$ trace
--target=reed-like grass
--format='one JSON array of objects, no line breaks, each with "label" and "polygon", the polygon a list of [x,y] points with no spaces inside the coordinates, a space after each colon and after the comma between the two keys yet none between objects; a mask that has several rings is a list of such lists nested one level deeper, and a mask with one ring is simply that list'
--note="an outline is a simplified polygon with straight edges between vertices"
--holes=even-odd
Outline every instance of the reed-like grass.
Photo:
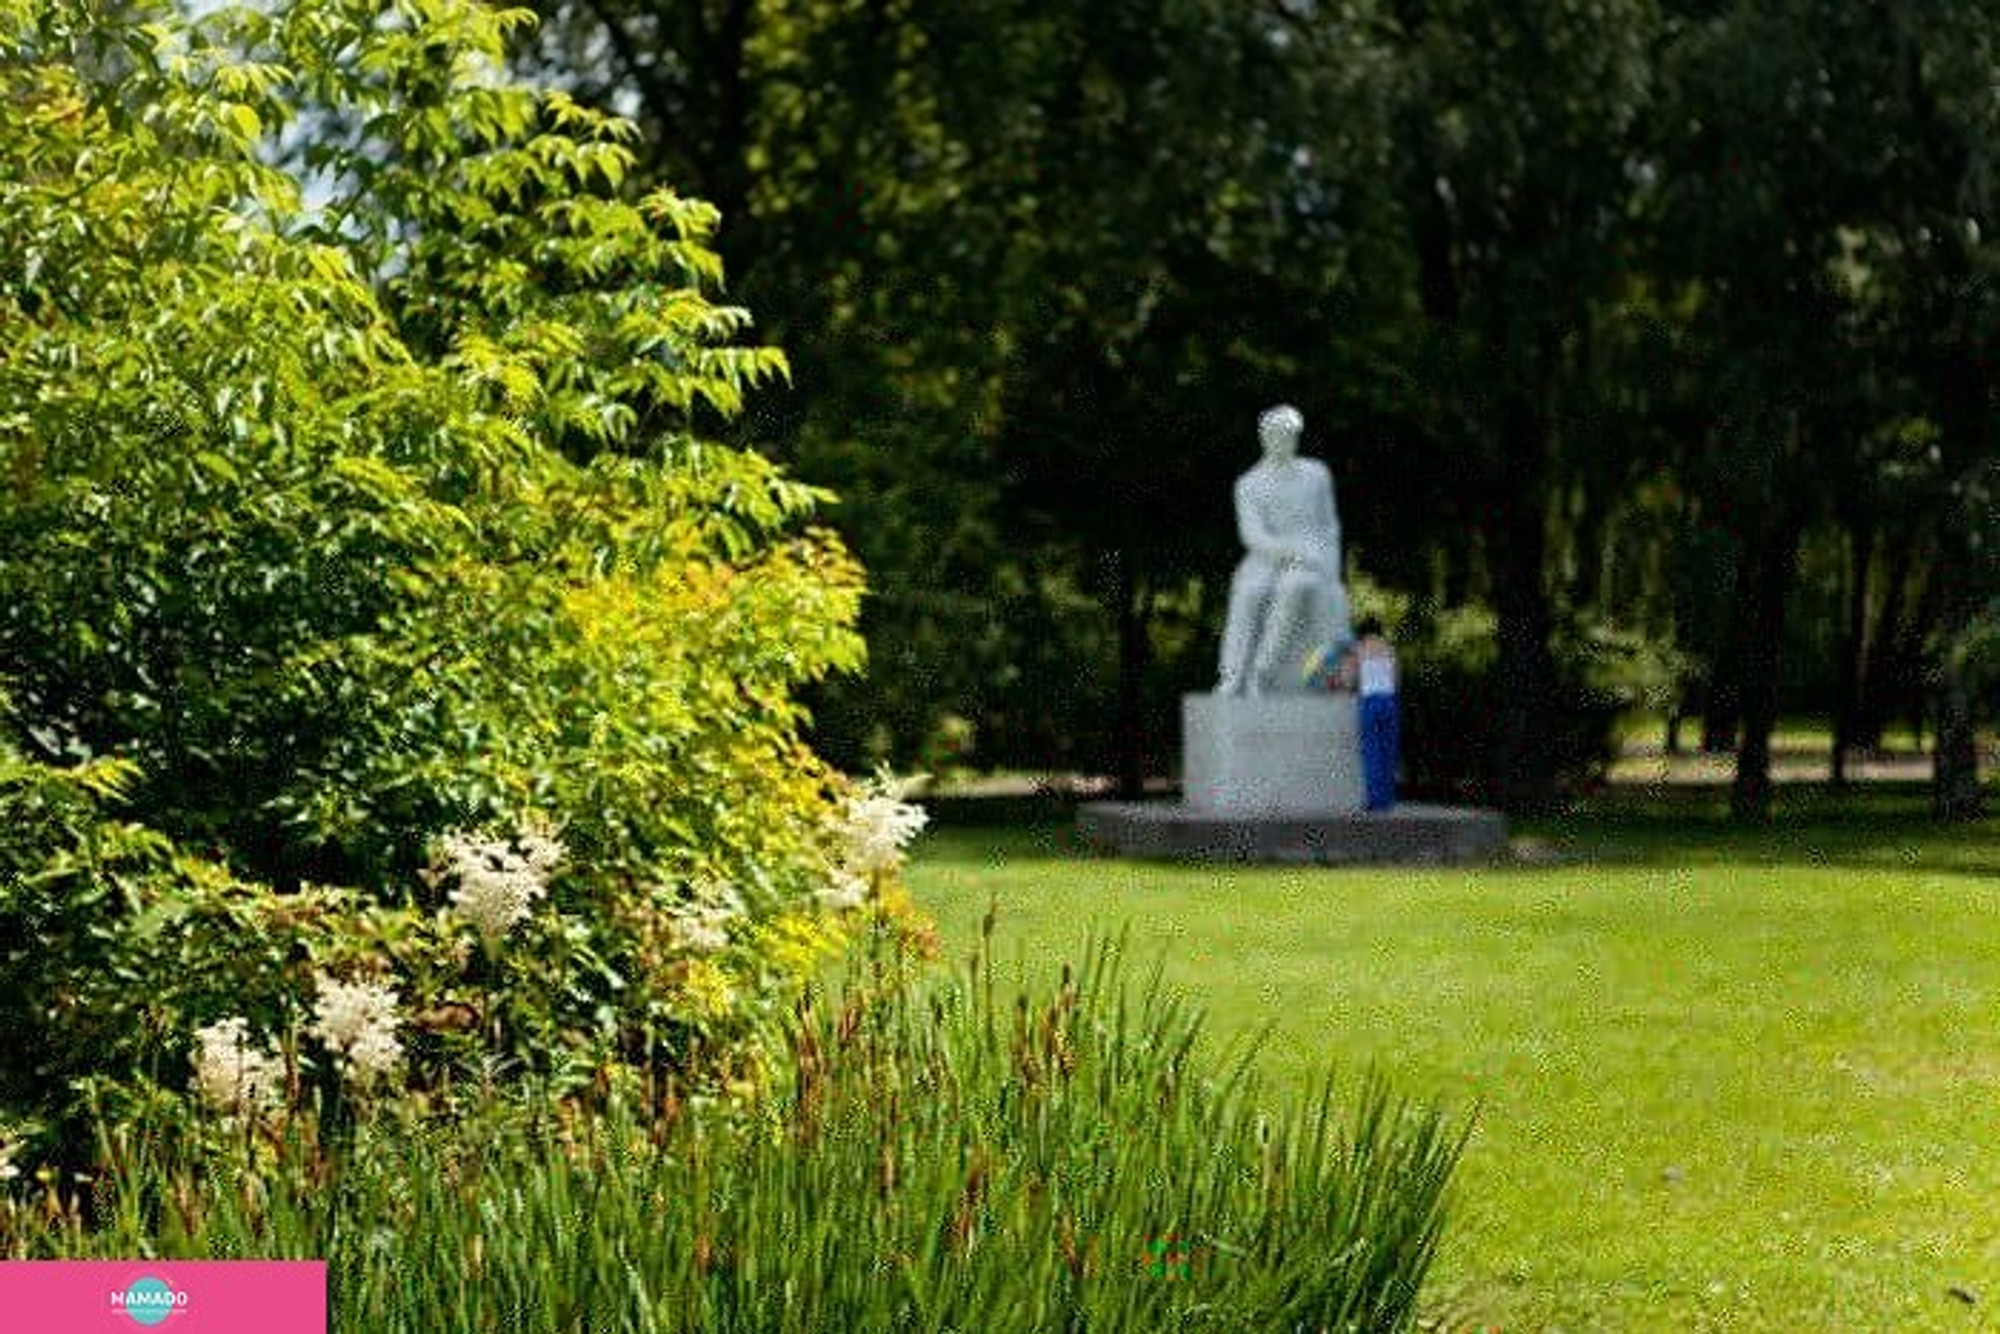
[{"label": "reed-like grass", "polygon": [[879,962],[856,975],[835,1001],[804,1005],[771,1093],[751,1109],[672,1098],[440,1129],[378,1116],[337,1153],[293,1135],[279,1139],[275,1170],[201,1169],[111,1145],[95,1213],[18,1204],[4,1221],[4,1254],[328,1258],[336,1329],[357,1333],[473,1331],[917,1331],[1402,1330],[1414,1324],[1417,1293],[1436,1250],[1461,1134],[1372,1084],[1352,1106],[1336,1106],[1323,1080],[1303,1103],[1270,1104],[1243,1049],[1212,1074],[1198,1056],[1199,1018],[1157,981],[1132,986],[1114,949],[1100,949],[1052,990],[996,996],[991,972],[977,961],[963,976],[905,987]]}]

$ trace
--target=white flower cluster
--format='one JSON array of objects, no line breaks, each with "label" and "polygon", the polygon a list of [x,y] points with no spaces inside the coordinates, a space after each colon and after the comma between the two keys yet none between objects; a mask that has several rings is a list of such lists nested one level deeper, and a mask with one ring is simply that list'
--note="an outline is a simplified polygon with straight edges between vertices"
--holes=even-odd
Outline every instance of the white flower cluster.
[{"label": "white flower cluster", "polygon": [[530,914],[534,902],[545,896],[548,877],[561,865],[567,852],[551,830],[535,827],[516,834],[512,839],[482,839],[460,832],[447,833],[440,842],[441,871],[457,880],[451,898],[454,909],[474,926],[489,949],[496,947],[511,929]]},{"label": "white flower cluster", "polygon": [[673,915],[673,930],[678,943],[692,953],[706,954],[724,949],[730,944],[729,923],[744,914],[742,899],[732,888],[708,885],[697,888],[694,901],[678,908]]},{"label": "white flower cluster", "polygon": [[339,1056],[343,1074],[364,1086],[392,1071],[401,1059],[402,1047],[396,1036],[398,994],[390,987],[375,983],[346,983],[321,975],[316,978],[317,995],[311,1032]]},{"label": "white flower cluster", "polygon": [[203,1101],[218,1111],[229,1112],[252,1110],[277,1102],[284,1087],[283,1063],[273,1054],[251,1044],[247,1022],[241,1017],[230,1017],[195,1030],[196,1048],[192,1056],[195,1089]]},{"label": "white flower cluster", "polygon": [[10,1140],[0,1137],[0,1183],[17,1178],[20,1174],[20,1169],[13,1161],[14,1156],[18,1151],[20,1145]]},{"label": "white flower cluster", "polygon": [[902,863],[905,848],[927,823],[927,815],[921,806],[899,800],[895,786],[884,776],[871,781],[849,804],[840,828],[845,854],[845,868],[854,874],[866,878],[897,869]]},{"label": "white flower cluster", "polygon": [[834,912],[848,911],[861,907],[866,901],[869,887],[867,881],[860,875],[842,866],[832,869],[829,886],[818,891],[816,897],[823,906]]}]

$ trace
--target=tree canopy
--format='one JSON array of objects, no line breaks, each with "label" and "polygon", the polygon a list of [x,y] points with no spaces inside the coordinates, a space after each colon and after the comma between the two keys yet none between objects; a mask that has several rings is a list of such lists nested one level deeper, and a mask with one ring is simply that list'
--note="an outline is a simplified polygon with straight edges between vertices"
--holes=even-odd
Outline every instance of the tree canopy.
[{"label": "tree canopy", "polygon": [[[911,754],[943,715],[971,715],[989,761],[1062,750],[1009,690],[1047,691],[1037,654],[1053,639],[1079,670],[1071,739],[1114,711],[1125,721],[1070,758],[1117,756],[1128,780],[1163,761],[1161,698],[1199,680],[1229,549],[1219,483],[1249,450],[1253,411],[1280,398],[1301,402],[1340,478],[1359,568],[1400,598],[1420,639],[1464,607],[1493,615],[1488,738],[1474,778],[1515,805],[1543,803],[1566,768],[1553,723],[1591,682],[1653,707],[1704,715],[1707,744],[1743,749],[1739,810],[1767,803],[1765,738],[1781,706],[1833,713],[1844,746],[1875,742],[1887,711],[1920,708],[1989,596],[1958,535],[1978,532],[1979,476],[1991,454],[1992,16],[1977,0],[1939,6],[1555,1],[1500,7],[1425,0],[1146,6],[981,0],[941,18],[901,7],[738,0],[596,0],[543,5],[537,58],[562,79],[632,101],[649,131],[640,172],[732,183],[726,229],[760,257],[743,279],[784,328],[803,370],[772,439],[785,456],[850,492],[842,521],[878,568],[876,707],[833,709],[833,732],[892,717],[890,748]],[[1102,607],[1095,633],[1078,616],[1080,594]]]}]

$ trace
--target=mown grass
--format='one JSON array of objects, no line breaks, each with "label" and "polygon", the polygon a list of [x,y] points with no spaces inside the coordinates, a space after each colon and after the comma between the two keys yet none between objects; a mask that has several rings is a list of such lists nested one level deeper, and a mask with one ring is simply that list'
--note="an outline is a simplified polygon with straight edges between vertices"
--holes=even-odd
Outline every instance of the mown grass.
[{"label": "mown grass", "polygon": [[1720,792],[1610,801],[1526,830],[1529,863],[1476,870],[1209,868],[1088,859],[1062,827],[938,831],[922,844],[911,882],[955,951],[992,901],[1002,946],[1035,972],[1091,929],[1129,928],[1134,954],[1158,956],[1224,1035],[1270,1027],[1263,1066],[1282,1086],[1329,1059],[1355,1074],[1377,1066],[1406,1091],[1479,1113],[1431,1301],[1455,1328],[1850,1330],[1980,1328],[2000,1300],[2000,930],[2000,831],[1992,824],[1935,830],[1916,791],[1857,799],[1790,791],[1771,825],[1747,829],[1727,823]]}]

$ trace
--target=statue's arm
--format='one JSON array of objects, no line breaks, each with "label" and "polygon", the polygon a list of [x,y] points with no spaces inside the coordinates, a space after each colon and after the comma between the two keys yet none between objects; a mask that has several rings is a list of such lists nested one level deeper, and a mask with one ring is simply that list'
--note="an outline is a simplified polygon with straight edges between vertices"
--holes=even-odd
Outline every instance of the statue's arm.
[{"label": "statue's arm", "polygon": [[1235,510],[1240,541],[1248,553],[1272,560],[1282,560],[1290,553],[1278,535],[1270,531],[1254,502],[1248,479],[1239,479],[1234,488]]},{"label": "statue's arm", "polygon": [[1321,513],[1320,517],[1323,530],[1331,534],[1331,543],[1336,575],[1341,567],[1341,556],[1342,535],[1330,471],[1322,470],[1320,474],[1320,484],[1318,488]]}]

